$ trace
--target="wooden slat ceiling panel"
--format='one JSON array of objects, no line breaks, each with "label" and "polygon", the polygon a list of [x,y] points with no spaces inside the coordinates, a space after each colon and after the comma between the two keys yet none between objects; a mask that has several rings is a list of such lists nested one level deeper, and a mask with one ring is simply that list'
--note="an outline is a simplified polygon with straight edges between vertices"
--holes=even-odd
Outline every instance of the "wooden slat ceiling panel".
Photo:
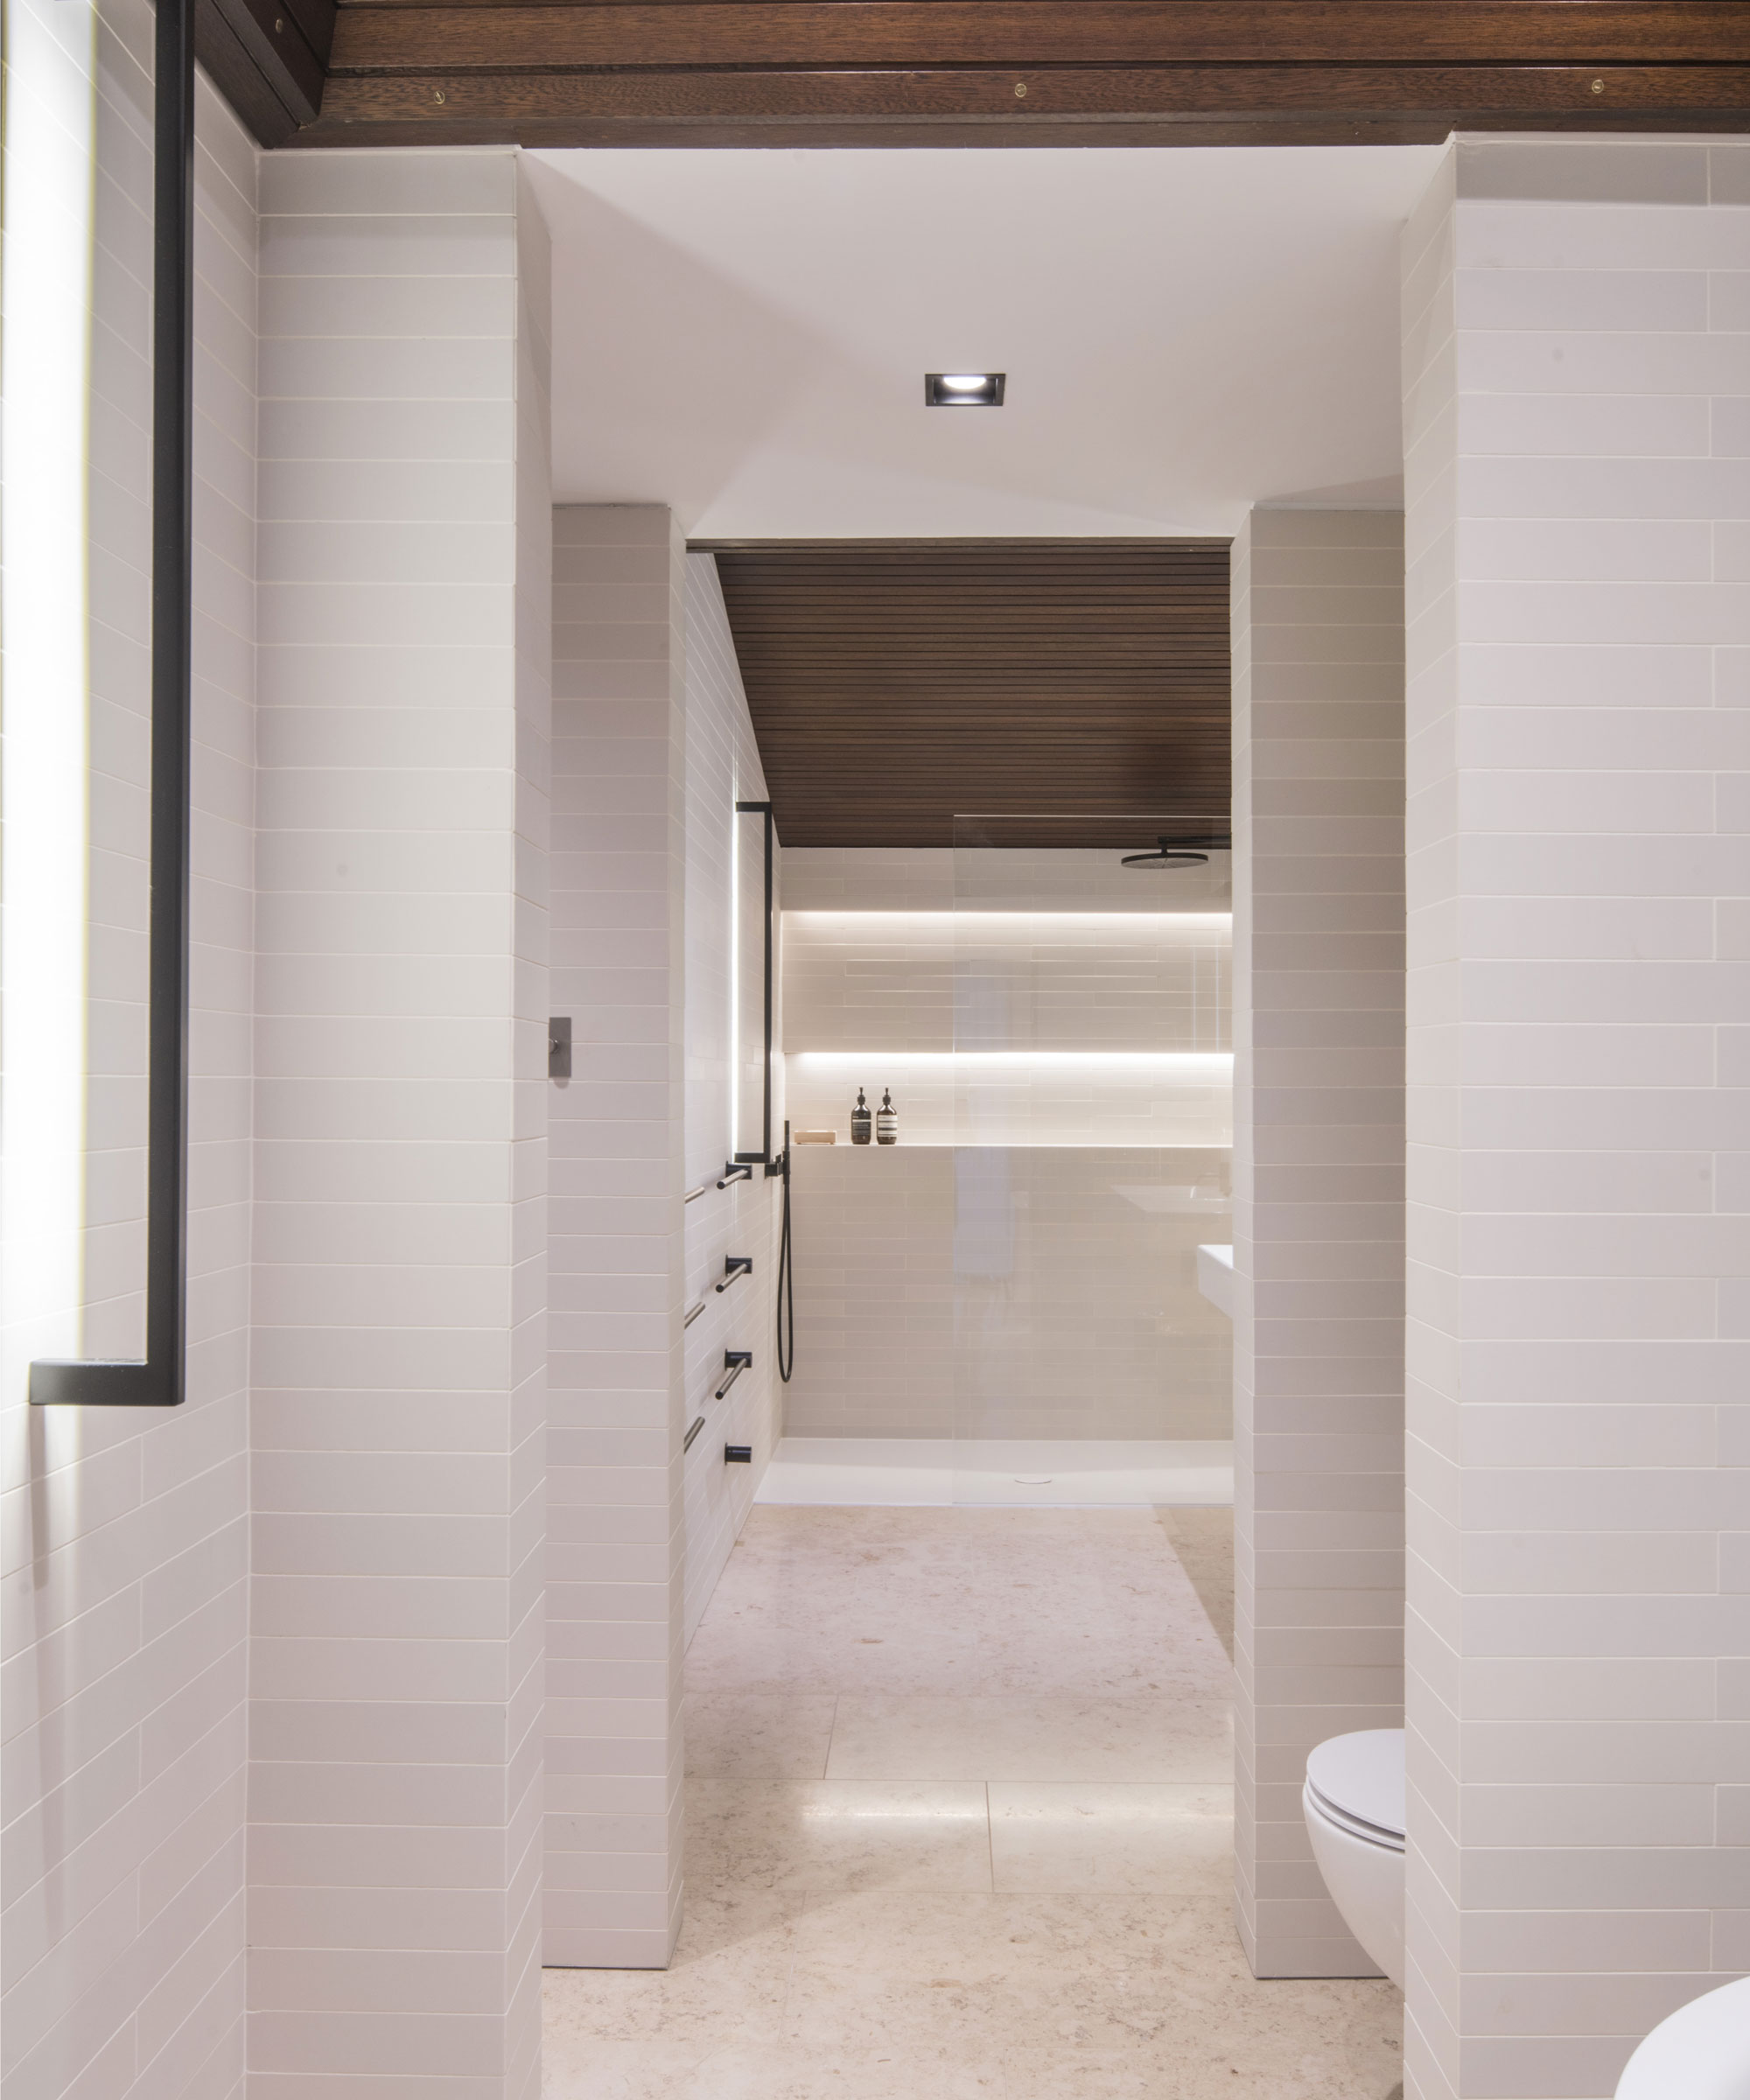
[{"label": "wooden slat ceiling panel", "polygon": [[[1119,816],[1160,811],[1225,823],[1229,805],[1228,546],[1225,540],[751,542],[717,548],[718,564],[780,838],[788,845],[942,846],[951,844],[956,815]],[[1090,822],[1088,839],[1058,843],[1105,844],[1110,832]]]}]

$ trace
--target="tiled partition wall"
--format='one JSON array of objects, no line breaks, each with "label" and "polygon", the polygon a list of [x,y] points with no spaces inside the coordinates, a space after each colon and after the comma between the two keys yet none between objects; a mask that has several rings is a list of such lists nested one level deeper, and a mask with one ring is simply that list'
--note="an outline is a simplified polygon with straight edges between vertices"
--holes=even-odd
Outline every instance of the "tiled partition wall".
[{"label": "tiled partition wall", "polygon": [[[780,1390],[774,1357],[779,1184],[760,1173],[718,1193],[714,1187],[732,1150],[759,1148],[751,1075],[743,1070],[746,1128],[732,1130],[732,1029],[746,1050],[762,1041],[763,826],[757,816],[734,816],[735,802],[765,800],[764,780],[713,555],[696,551],[686,556],[685,761],[686,802],[684,1180],[689,1190],[710,1187],[684,1208],[686,1306],[705,1308],[685,1326],[682,1389],[687,1422],[705,1421],[683,1458],[684,1640],[690,1640],[747,1514],[780,1428]],[[719,1405],[711,1397],[724,1378],[725,1350],[751,1350],[753,1360]],[[729,1256],[751,1256],[752,1275],[719,1292]],[[751,1446],[752,1464],[725,1464],[725,1443]],[[782,1144],[781,1068],[774,1110],[774,1147]],[[732,879],[732,856],[739,856],[741,881]]]},{"label": "tiled partition wall", "polygon": [[262,164],[260,664],[250,1821],[250,2078],[267,2100],[383,2090],[461,2100],[522,2100],[537,2084],[545,1328],[546,780],[550,691],[546,235],[509,150],[269,155]]},{"label": "tiled partition wall", "polygon": [[1744,1723],[1750,1708],[1750,144],[1460,140],[1406,234],[1404,292],[1410,640],[1409,1661],[1410,1839],[1407,2100],[1606,2100],[1635,2041],[1671,2008],[1750,1965]]},{"label": "tiled partition wall", "polygon": [[1226,1146],[1175,1149],[1166,1165],[1152,1148],[907,1145],[798,1149],[794,1160],[797,1369],[784,1397],[786,1431],[793,1435],[1225,1440],[1231,1424],[1229,1322],[1196,1292],[1195,1246],[1229,1237],[1229,1160]]},{"label": "tiled partition wall", "polygon": [[[27,1367],[32,1354],[78,1351],[77,1306],[45,1299],[39,1256],[42,1209],[10,1201],[30,1187],[16,1152],[29,1090],[17,1086],[37,1016],[24,1008],[7,1013],[4,1294],[4,1596],[0,1600],[0,2047],[7,2100],[225,2100],[242,2090],[243,2069],[251,770],[253,755],[256,156],[241,127],[202,81],[196,101],[192,1031],[188,1398],[172,1415],[122,1410],[33,1412],[25,1404]],[[8,24],[8,136],[15,151],[36,119],[66,119],[52,95],[55,75],[93,122],[96,247],[87,275],[75,188],[38,190],[33,217],[59,253],[8,256],[9,290],[32,276],[30,263],[60,262],[68,304],[4,316],[9,387],[23,358],[53,335],[89,343],[92,414],[85,424],[82,371],[62,373],[75,423],[54,463],[57,494],[77,486],[81,448],[89,444],[88,512],[14,527],[44,536],[31,551],[88,576],[91,1078],[85,1130],[84,1348],[132,1354],[141,1346],[143,1257],[148,629],[141,581],[149,563],[149,385],[143,285],[150,281],[150,10],[136,0],[113,0],[94,34],[83,7],[16,0]],[[49,900],[9,894],[6,934],[24,939],[32,905]],[[7,767],[24,792],[28,774],[8,713]],[[39,368],[24,396],[40,418],[52,397]],[[78,1155],[38,1164],[76,1188]],[[9,240],[19,232],[15,191],[8,199]]]},{"label": "tiled partition wall", "polygon": [[1299,1799],[1307,1750],[1333,1734],[1399,1725],[1403,1698],[1404,645],[1403,519],[1397,514],[1255,510],[1233,551],[1235,907],[1235,1320],[1236,1779],[1236,1911],[1243,1942],[1260,1977],[1375,1974],[1336,1913],[1309,1852]]},{"label": "tiled partition wall", "polygon": [[[784,1048],[790,1111],[797,1129],[834,1132],[834,1146],[798,1145],[794,1158],[797,1366],[783,1404],[789,1433],[854,1436],[1224,1439],[1230,1424],[1228,1321],[1197,1292],[1195,1245],[1229,1236],[1228,921],[1225,866],[1148,877],[1120,870],[1117,852],[1005,853],[807,849],[786,854],[783,928]],[[850,1146],[850,1113],[860,1084],[873,1108],[891,1087],[900,1121],[897,1148]]]},{"label": "tiled partition wall", "polygon": [[564,506],[554,511],[553,1012],[573,1017],[573,1077],[552,1091],[551,1374],[544,1960],[550,1966],[663,1967],[680,1922],[682,1576],[683,1014],[685,551],[669,513],[662,507]]}]

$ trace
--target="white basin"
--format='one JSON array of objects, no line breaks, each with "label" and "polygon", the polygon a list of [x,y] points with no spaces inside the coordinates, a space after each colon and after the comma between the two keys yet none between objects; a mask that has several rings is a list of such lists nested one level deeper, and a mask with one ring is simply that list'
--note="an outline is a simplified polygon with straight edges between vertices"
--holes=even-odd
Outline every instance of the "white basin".
[{"label": "white basin", "polygon": [[1627,2065],[1616,2090],[1616,2100],[1750,2100],[1750,1979],[1741,1979],[1705,1993],[1669,2016],[1642,2042]]},{"label": "white basin", "polygon": [[1230,1244],[1200,1244],[1196,1250],[1198,1284],[1200,1294],[1232,1319],[1234,1312],[1234,1250]]}]

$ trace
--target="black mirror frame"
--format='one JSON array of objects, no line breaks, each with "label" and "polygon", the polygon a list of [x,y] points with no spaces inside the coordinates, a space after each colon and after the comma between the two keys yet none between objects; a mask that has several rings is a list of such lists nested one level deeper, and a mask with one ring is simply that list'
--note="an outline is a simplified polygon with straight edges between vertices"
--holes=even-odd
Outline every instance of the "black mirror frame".
[{"label": "black mirror frame", "polygon": [[[737,1151],[732,1164],[760,1165],[770,1170],[774,1167],[773,1130],[774,971],[774,822],[771,802],[738,801],[734,806],[736,817],[756,815],[763,818],[764,916],[763,1005],[764,1039],[762,1147],[759,1152]],[[738,1047],[732,1051],[738,1059]]]},{"label": "black mirror frame", "polygon": [[186,1346],[187,1113],[192,608],[192,398],[194,121],[194,0],[157,0],[155,34],[154,127],[151,686],[146,1339],[144,1360],[37,1360],[29,1367],[30,1404],[174,1407],[185,1399]]}]

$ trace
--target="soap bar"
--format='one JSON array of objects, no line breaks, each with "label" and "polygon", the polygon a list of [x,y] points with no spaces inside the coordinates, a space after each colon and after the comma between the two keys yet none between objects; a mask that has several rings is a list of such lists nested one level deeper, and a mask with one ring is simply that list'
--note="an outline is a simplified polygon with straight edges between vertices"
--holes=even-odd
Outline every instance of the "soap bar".
[{"label": "soap bar", "polygon": [[792,1144],[834,1144],[836,1141],[836,1130],[794,1130],[791,1135]]}]

